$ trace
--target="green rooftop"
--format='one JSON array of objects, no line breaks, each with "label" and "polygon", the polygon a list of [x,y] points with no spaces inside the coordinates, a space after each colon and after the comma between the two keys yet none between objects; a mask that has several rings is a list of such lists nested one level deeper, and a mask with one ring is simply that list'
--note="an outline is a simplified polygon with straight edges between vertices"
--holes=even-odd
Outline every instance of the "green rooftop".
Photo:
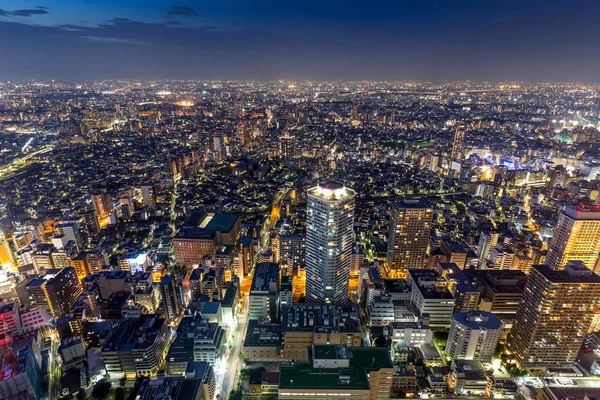
[{"label": "green rooftop", "polygon": [[317,344],[313,346],[314,351],[313,358],[318,359],[338,359],[338,354],[336,345],[326,344]]},{"label": "green rooftop", "polygon": [[[394,368],[387,348],[363,347],[348,348],[348,353],[350,357],[350,368],[314,368],[312,355],[310,361],[298,361],[290,365],[281,365],[279,387],[284,389],[301,388],[369,390],[369,382],[367,376],[368,371],[386,368]],[[339,357],[335,345],[314,345],[315,359],[335,359]]]},{"label": "green rooftop", "polygon": [[206,218],[211,218],[207,225],[206,224],[205,229],[215,231],[226,232],[230,232],[234,227],[236,223],[240,216],[233,214],[216,214],[211,217]]}]

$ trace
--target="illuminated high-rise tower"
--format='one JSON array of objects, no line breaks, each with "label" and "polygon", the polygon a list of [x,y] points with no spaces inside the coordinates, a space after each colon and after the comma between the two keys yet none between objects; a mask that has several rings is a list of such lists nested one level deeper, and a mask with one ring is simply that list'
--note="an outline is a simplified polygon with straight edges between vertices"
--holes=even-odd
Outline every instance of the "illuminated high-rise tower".
[{"label": "illuminated high-rise tower", "polygon": [[346,303],[348,299],[348,286],[350,275],[351,252],[353,243],[353,231],[355,192],[338,182],[319,183],[316,187],[308,189],[307,222],[306,255],[306,301],[314,303]]},{"label": "illuminated high-rise tower", "polygon": [[431,207],[426,201],[418,199],[406,199],[392,205],[392,219],[389,231],[387,259],[387,263],[391,275],[395,277],[403,277],[408,269],[425,267],[425,259],[429,242],[431,225],[433,214]]},{"label": "illuminated high-rise tower", "polygon": [[571,261],[564,270],[554,269],[547,265],[535,265],[531,268],[529,277],[517,312],[515,321],[508,337],[508,348],[515,357],[520,368],[538,369],[556,367],[571,367],[576,359],[595,314],[600,308],[600,277],[584,266],[581,262]]},{"label": "illuminated high-rise tower", "polygon": [[296,140],[295,136],[289,134],[289,132],[285,132],[283,136],[281,136],[279,141],[280,143],[280,152],[281,158],[285,160],[292,159],[295,157],[296,147]]},{"label": "illuminated high-rise tower", "polygon": [[466,132],[466,128],[462,126],[457,126],[455,131],[452,150],[451,158],[454,160],[458,160],[464,158],[465,154],[464,145],[464,141]]},{"label": "illuminated high-rise tower", "polygon": [[574,260],[579,260],[583,262],[587,268],[591,269],[598,273],[600,272],[600,266],[598,262],[598,257],[600,253],[600,206],[580,206],[576,207],[570,207],[562,211],[559,217],[557,226],[550,244],[546,261],[548,265],[563,266],[569,261]]}]

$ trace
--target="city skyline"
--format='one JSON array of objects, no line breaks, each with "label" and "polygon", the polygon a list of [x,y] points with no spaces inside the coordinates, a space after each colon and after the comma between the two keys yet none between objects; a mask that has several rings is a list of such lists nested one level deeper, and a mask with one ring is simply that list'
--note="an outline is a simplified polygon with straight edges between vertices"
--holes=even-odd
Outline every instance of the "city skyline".
[{"label": "city skyline", "polygon": [[590,51],[600,32],[592,18],[600,9],[596,1],[579,1],[576,8],[557,0],[547,1],[511,2],[495,1],[425,2],[304,2],[296,4],[240,1],[217,3],[156,1],[149,6],[140,1],[64,2],[53,0],[43,2],[29,1],[0,3],[0,48],[9,62],[0,69],[0,80],[43,79],[267,79],[328,80],[337,79],[360,80],[434,80],[599,82],[600,57]]}]

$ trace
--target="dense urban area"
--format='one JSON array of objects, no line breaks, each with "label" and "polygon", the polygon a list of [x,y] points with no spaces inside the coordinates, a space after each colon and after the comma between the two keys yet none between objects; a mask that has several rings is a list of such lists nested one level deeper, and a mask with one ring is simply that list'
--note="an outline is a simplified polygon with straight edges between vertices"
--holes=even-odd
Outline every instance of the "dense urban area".
[{"label": "dense urban area", "polygon": [[0,91],[0,399],[100,399],[135,400],[465,398],[496,398],[532,400],[597,399],[600,391],[600,86],[578,84],[377,82],[113,81],[89,82],[3,82]]}]

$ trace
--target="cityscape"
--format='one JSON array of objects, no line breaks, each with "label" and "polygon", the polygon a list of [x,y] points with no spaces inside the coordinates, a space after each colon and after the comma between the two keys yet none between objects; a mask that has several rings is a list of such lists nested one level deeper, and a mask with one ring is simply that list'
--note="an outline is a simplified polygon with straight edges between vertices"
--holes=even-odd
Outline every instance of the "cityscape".
[{"label": "cityscape", "polygon": [[597,44],[599,3],[583,0],[576,7],[557,0],[461,2],[279,2],[135,0],[0,2],[0,252],[0,400],[331,400],[438,399],[600,400],[600,59],[592,50]]}]

